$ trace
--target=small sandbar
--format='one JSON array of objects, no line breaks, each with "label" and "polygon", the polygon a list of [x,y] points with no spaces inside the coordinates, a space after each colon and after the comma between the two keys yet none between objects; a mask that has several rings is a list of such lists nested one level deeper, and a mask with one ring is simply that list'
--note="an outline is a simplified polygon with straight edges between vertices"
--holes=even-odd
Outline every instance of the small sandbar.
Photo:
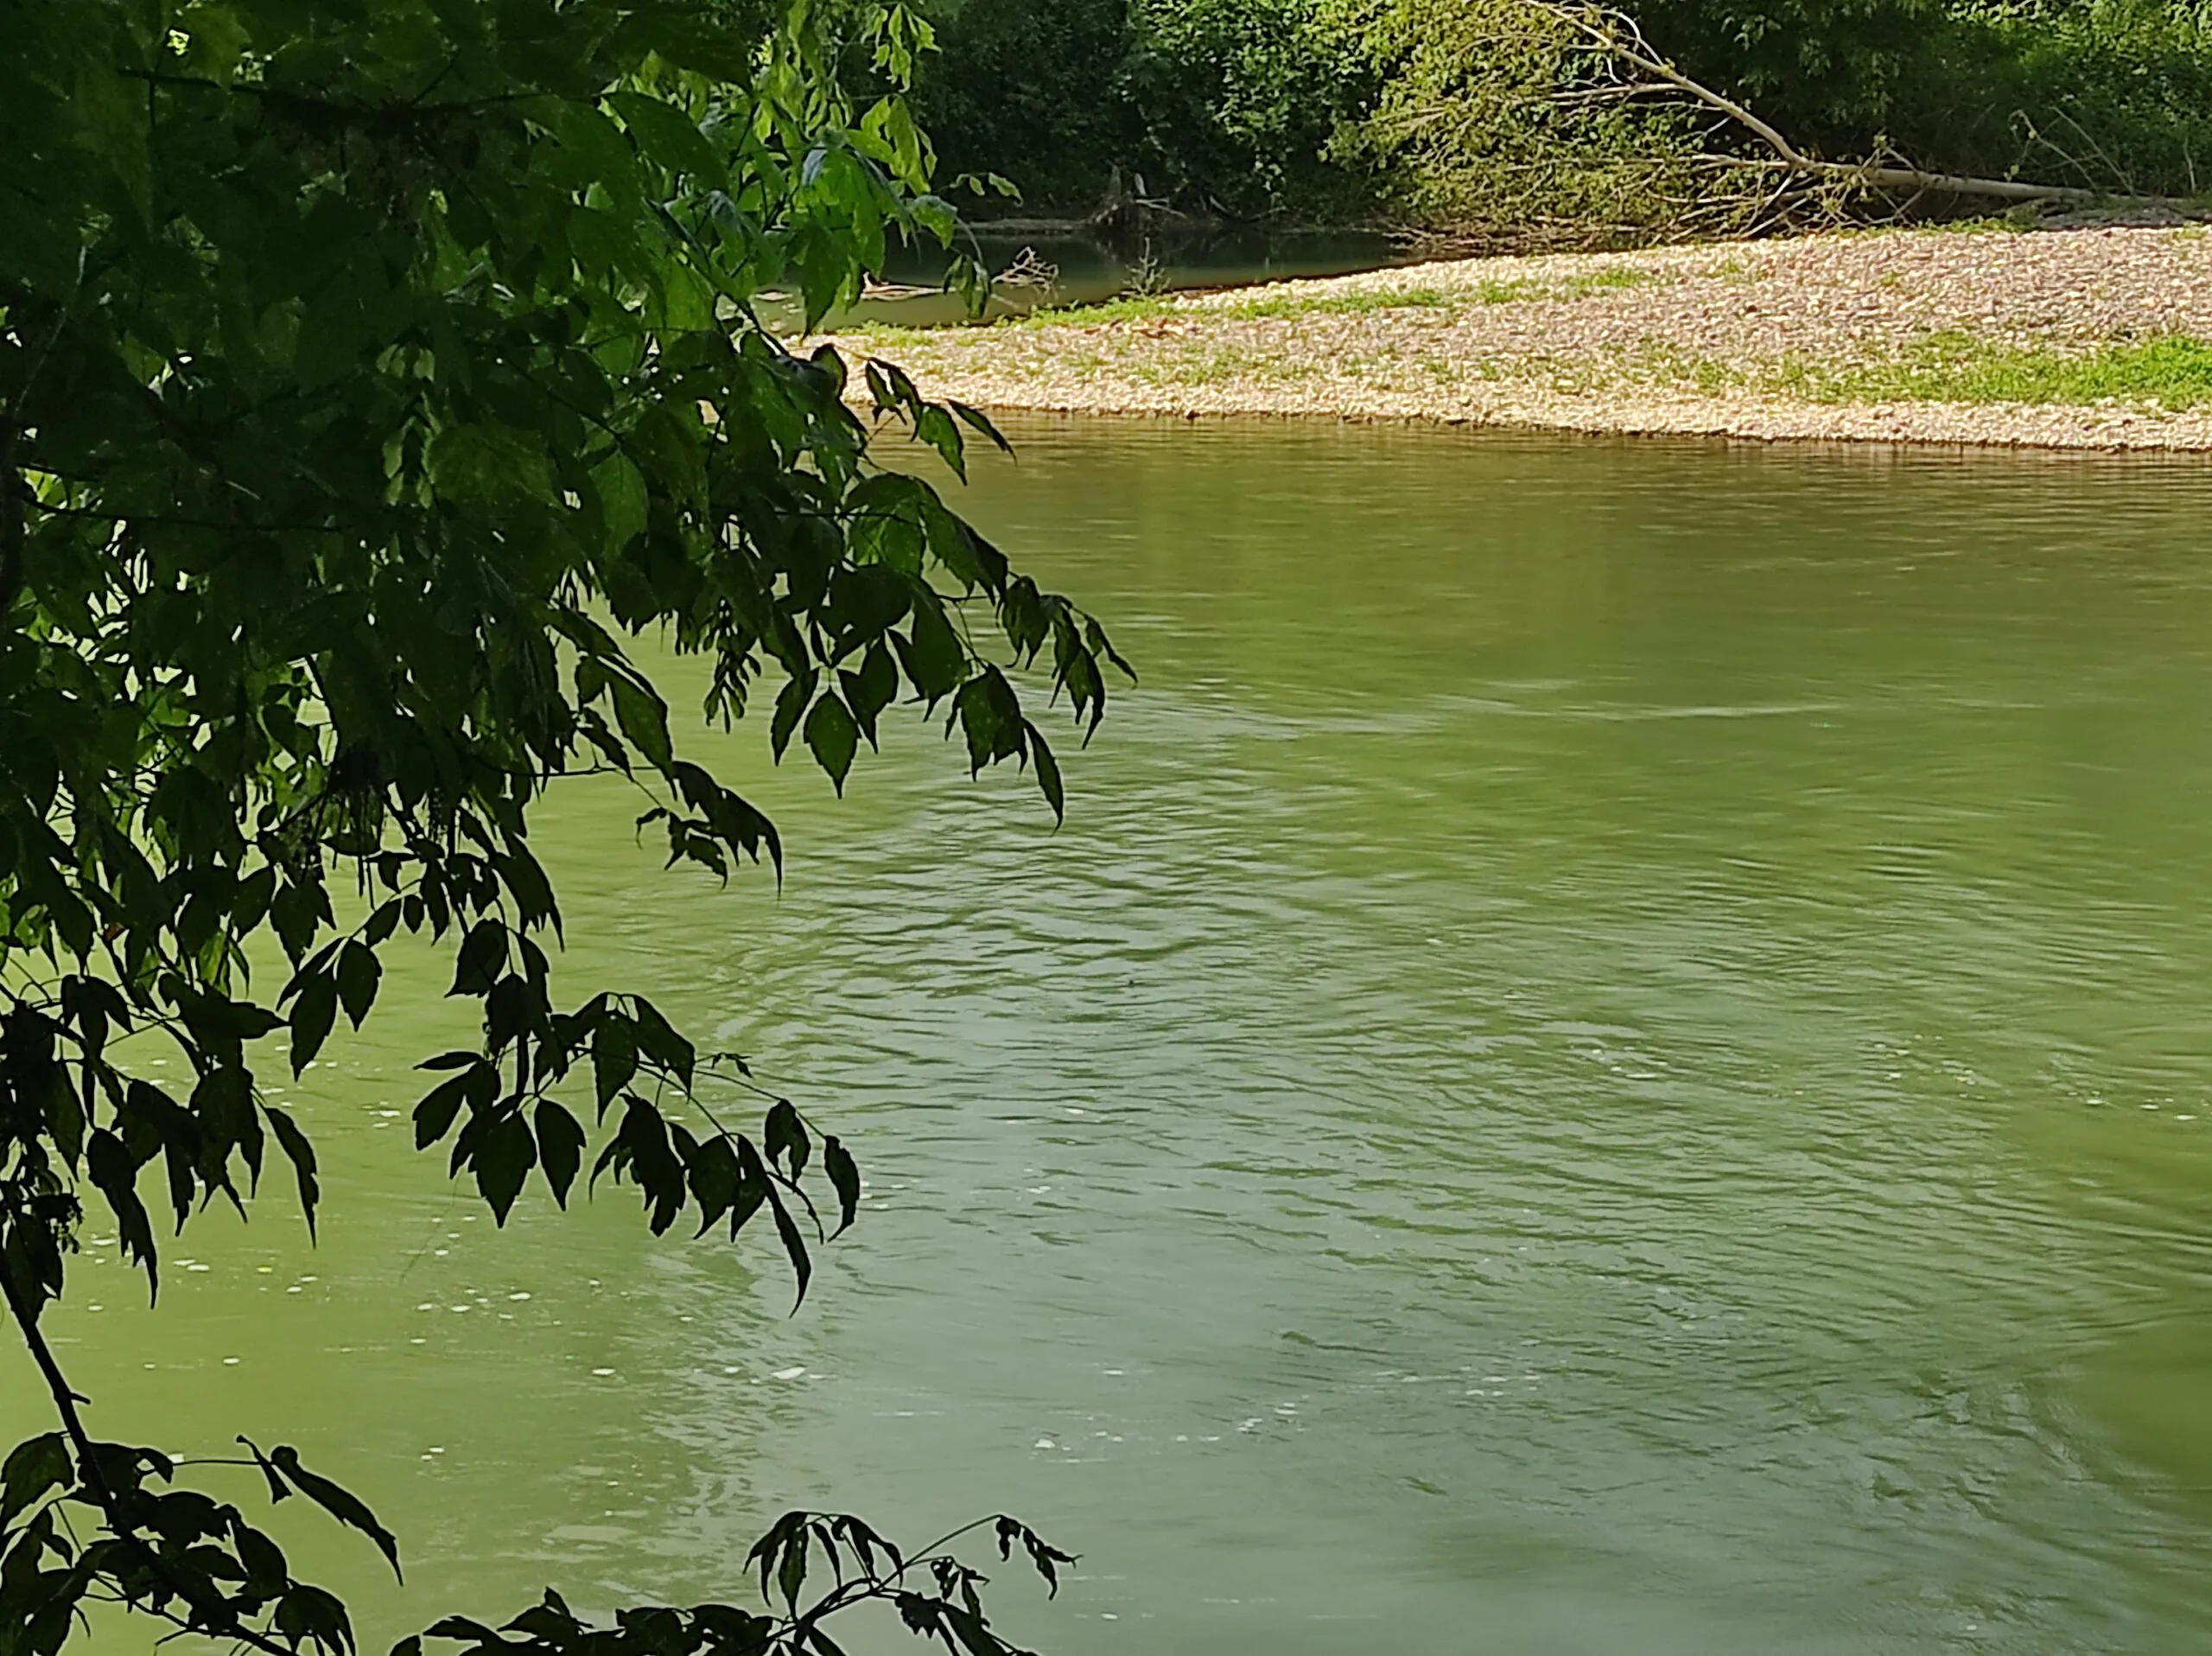
[{"label": "small sandbar", "polygon": [[1469,259],[1211,294],[1136,298],[969,328],[863,331],[836,341],[849,353],[896,361],[929,393],[992,409],[1192,416],[1249,414],[1399,419],[1594,432],[2118,449],[2212,450],[2212,235],[2199,227],[2103,227],[2054,231],[1891,231],[1616,253]]}]

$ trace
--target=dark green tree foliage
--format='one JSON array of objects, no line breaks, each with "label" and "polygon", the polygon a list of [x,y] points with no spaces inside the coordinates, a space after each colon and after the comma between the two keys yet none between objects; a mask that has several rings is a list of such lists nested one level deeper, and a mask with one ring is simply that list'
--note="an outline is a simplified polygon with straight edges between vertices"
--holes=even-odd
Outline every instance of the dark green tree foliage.
[{"label": "dark green tree foliage", "polygon": [[1783,123],[1803,143],[1851,149],[1886,127],[1900,85],[1940,32],[1947,12],[1944,0],[1646,0],[1624,8],[1647,28],[1654,42],[1693,75],[1753,99],[1763,113]]},{"label": "dark green tree foliage", "polygon": [[929,9],[942,48],[919,67],[915,90],[917,114],[941,150],[947,175],[1001,175],[1014,180],[1031,204],[1093,206],[1103,192],[1112,169],[1133,162],[1137,136],[1118,82],[1130,45],[1128,0],[1062,0],[1048,7],[1029,0],[940,0]]},{"label": "dark green tree foliage", "polygon": [[[296,1577],[245,1503],[302,1495],[400,1562],[391,1531],[288,1447],[254,1447],[206,1489],[158,1451],[102,1442],[41,1327],[93,1213],[155,1283],[163,1232],[218,1201],[245,1207],[271,1162],[287,1166],[312,1223],[319,1170],[307,1123],[268,1103],[259,1084],[272,1064],[296,1074],[378,1001],[383,951],[404,933],[444,945],[481,1040],[428,1060],[415,1134],[503,1220],[533,1181],[563,1204],[583,1179],[632,1185],[652,1228],[772,1232],[805,1285],[817,1197],[847,1225],[860,1188],[853,1157],[779,1101],[755,1131],[724,1125],[744,1086],[635,994],[562,997],[551,955],[561,911],[528,835],[533,807],[562,779],[592,768],[631,777],[671,857],[720,873],[780,854],[769,821],[679,749],[664,699],[624,643],[649,628],[712,664],[709,714],[729,721],[764,696],[774,749],[800,742],[837,783],[904,697],[944,712],[975,766],[1026,763],[1057,811],[1059,772],[1014,683],[1027,663],[1095,725],[1112,653],[1096,625],[1021,576],[918,480],[875,468],[835,354],[794,355],[752,319],[764,285],[795,287],[818,319],[903,237],[951,238],[950,210],[926,192],[928,152],[895,96],[856,111],[823,67],[836,44],[769,0],[0,0],[0,1283],[58,1415],[0,1468],[0,1656],[54,1652],[92,1601],[267,1652],[351,1648],[342,1602]],[[505,1634],[448,1621],[429,1637],[525,1653],[835,1652],[823,1618],[872,1598],[953,1651],[997,1653],[969,1570],[938,1548],[906,1557],[855,1519],[793,1514],[754,1551],[767,1608],[634,1609],[596,1633],[551,1595]],[[960,466],[963,417],[876,367],[866,400]],[[919,36],[898,10],[866,21],[880,75],[902,80]],[[1009,1519],[995,1539],[1050,1575],[1061,1557]]]},{"label": "dark green tree foliage", "polygon": [[915,95],[923,124],[944,147],[948,173],[1001,174],[1017,185],[1031,205],[1088,211],[1118,182],[1192,209],[1250,217],[1355,215],[1365,203],[1358,174],[1328,154],[1338,124],[1357,114],[1375,88],[1372,62],[1338,8],[1307,0],[937,0],[927,7],[944,49],[923,67]]},{"label": "dark green tree foliage", "polygon": [[1692,75],[1743,93],[1800,141],[1836,156],[1859,156],[1886,142],[1925,166],[1983,174],[2009,172],[2126,192],[2196,194],[2212,143],[2212,10],[2196,0],[1650,0],[1628,8]]},{"label": "dark green tree foliage", "polygon": [[1131,47],[1121,73],[1121,93],[1138,140],[1132,159],[1158,190],[1185,202],[1246,217],[1286,212],[1311,216],[1356,215],[1363,205],[1358,174],[1333,159],[1330,148],[1338,129],[1365,109],[1377,85],[1372,58],[1344,13],[1309,0],[1135,0]]},{"label": "dark green tree foliage", "polygon": [[[1535,110],[1554,89],[1540,81],[1512,86],[1545,22],[1478,0],[1456,7],[1423,0],[925,0],[946,50],[925,68],[917,95],[954,171],[1006,174],[1036,203],[1088,210],[1119,174],[1185,208],[1255,216],[1359,217],[1393,208],[1429,223],[1461,224],[1455,203],[1481,204],[1474,221],[1498,230],[1489,209],[1511,197],[1537,222],[1619,220],[1619,189],[1573,181],[1592,155],[1611,178],[1633,158],[1586,104]],[[1848,160],[1893,147],[1923,166],[1969,173],[2022,175],[2123,192],[2197,194],[2212,141],[2212,6],[2201,0],[1625,0],[1656,45],[1707,86],[1742,96],[1811,150]],[[1452,80],[1496,90],[1456,105],[1448,134],[1408,142],[1396,118]],[[1450,41],[1485,36],[1507,41],[1506,50],[1446,61]],[[1470,159],[1453,179],[1441,159],[1448,151]],[[1541,128],[1560,142],[1531,143]]]}]

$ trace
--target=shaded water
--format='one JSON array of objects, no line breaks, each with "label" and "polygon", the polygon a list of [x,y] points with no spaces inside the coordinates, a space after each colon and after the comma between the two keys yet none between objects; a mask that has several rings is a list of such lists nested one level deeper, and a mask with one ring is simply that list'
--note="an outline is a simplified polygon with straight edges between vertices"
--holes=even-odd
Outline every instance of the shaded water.
[{"label": "shaded water", "polygon": [[[763,773],[748,741],[719,751],[778,809],[794,856],[785,891],[661,876],[612,790],[566,800],[550,837],[569,891],[572,984],[638,985],[746,1052],[856,1140],[872,1179],[867,1212],[796,1320],[766,1254],[649,1242],[620,1197],[494,1234],[405,1150],[406,1061],[448,1029],[398,1005],[299,1089],[334,1175],[320,1251],[277,1212],[195,1229],[155,1322],[111,1264],[93,1265],[60,1325],[108,1430],[201,1451],[264,1430],[372,1494],[405,1533],[410,1588],[376,1587],[365,1551],[307,1539],[388,1633],[459,1605],[498,1610],[558,1578],[581,1600],[733,1593],[742,1544],[787,1503],[849,1504],[919,1535],[1003,1506],[1087,1555],[1081,1578],[1047,1607],[1004,1571],[1011,1630],[1057,1652],[1201,1653],[2173,1652],[2212,1642],[2212,477],[2192,463],[1510,439],[1394,429],[1075,422],[1017,426],[1021,463],[987,467],[969,504],[1012,548],[1109,616],[1147,675],[1080,760],[1064,831],[1009,778],[969,785],[950,752],[911,731],[835,806],[817,774]],[[30,1413],[28,1378],[9,1360],[8,1417]]]}]

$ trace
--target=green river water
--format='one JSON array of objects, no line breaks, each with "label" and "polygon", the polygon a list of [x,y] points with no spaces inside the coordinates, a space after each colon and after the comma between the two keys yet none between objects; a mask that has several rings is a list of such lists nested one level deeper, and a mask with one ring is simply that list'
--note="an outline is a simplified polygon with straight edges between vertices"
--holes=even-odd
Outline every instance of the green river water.
[{"label": "green river water", "polygon": [[[849,1506],[918,1538],[1004,1507],[1085,1557],[1056,1604],[1002,1570],[1008,1631],[1065,1656],[2191,1653],[2212,1648],[2212,482],[2202,462],[1583,442],[1290,423],[1018,424],[1020,462],[983,466],[967,506],[1025,561],[1107,615],[1146,677],[1079,758],[1062,831],[1017,778],[970,783],[955,754],[909,728],[837,804],[811,767],[766,768],[760,730],[707,746],[776,810],[792,852],[785,886],[661,876],[622,793],[586,784],[543,831],[568,890],[571,985],[645,987],[849,1133],[871,1180],[866,1210],[796,1318],[770,1250],[650,1241],[624,1192],[563,1220],[534,1200],[501,1234],[407,1149],[408,1062],[454,1031],[428,968],[388,983],[385,1010],[295,1091],[331,1171],[320,1247],[273,1196],[248,1226],[213,1215],[180,1242],[158,1312],[98,1247],[54,1326],[106,1431],[203,1454],[251,1430],[361,1488],[404,1535],[409,1586],[288,1507],[280,1527],[385,1639],[451,1608],[514,1609],[556,1579],[582,1603],[734,1595],[743,1545],[787,1504]],[[21,1357],[0,1363],[0,1402],[16,1436],[42,1418]]]}]

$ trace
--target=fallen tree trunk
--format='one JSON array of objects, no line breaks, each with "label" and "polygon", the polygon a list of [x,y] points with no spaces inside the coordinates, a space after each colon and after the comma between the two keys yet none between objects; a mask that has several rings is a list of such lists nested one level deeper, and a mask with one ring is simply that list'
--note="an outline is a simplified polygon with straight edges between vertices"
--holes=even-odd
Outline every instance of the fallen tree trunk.
[{"label": "fallen tree trunk", "polygon": [[1810,179],[1870,190],[1906,190],[2033,204],[2140,207],[2202,215],[2205,205],[2182,198],[2107,192],[2082,187],[1953,174],[1878,162],[1832,162],[1806,155],[1784,134],[1740,102],[1692,79],[1650,47],[1633,18],[1602,7],[1558,3],[1558,0],[1523,0],[1530,8],[1572,27],[1610,59],[1652,79],[1650,82],[1615,89],[1621,97],[1669,90],[1735,123],[1773,152],[1773,161],[1732,160],[1726,163],[1769,170],[1780,169]]}]

